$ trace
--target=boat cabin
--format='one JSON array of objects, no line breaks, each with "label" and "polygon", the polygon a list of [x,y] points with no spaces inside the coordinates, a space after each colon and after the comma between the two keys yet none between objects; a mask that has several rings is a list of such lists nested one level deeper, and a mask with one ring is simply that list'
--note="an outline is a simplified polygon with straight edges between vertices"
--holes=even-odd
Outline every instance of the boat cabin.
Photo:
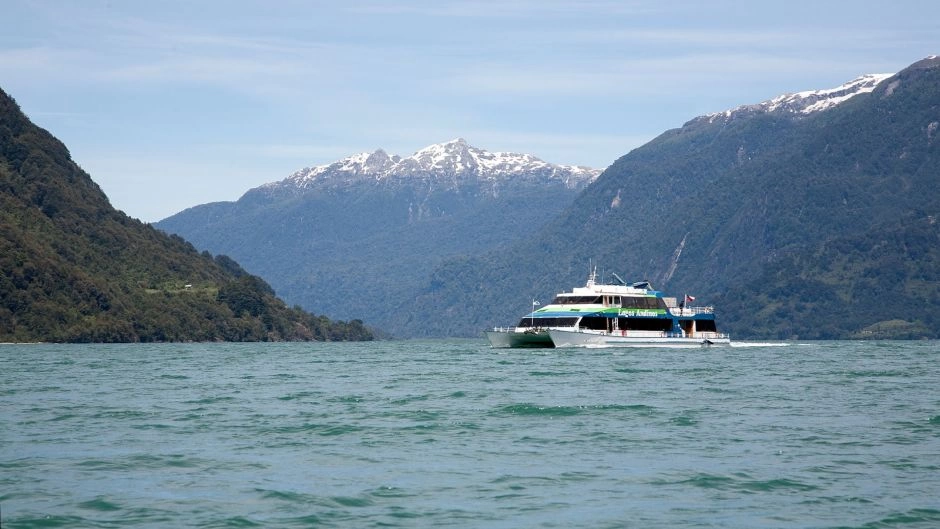
[{"label": "boat cabin", "polygon": [[689,336],[699,332],[717,332],[713,315],[710,307],[686,307],[677,305],[675,297],[664,297],[657,291],[630,287],[605,285],[605,289],[611,289],[615,292],[584,292],[589,289],[576,289],[572,292],[557,295],[551,304],[522,318],[516,326],[522,328],[572,328],[607,332],[638,331],[658,333],[675,333]]}]

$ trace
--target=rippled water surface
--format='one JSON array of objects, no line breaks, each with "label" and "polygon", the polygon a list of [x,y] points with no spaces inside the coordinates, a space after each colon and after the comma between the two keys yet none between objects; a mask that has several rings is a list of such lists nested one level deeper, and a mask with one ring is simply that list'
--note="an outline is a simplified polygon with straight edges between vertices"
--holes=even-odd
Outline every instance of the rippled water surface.
[{"label": "rippled water surface", "polygon": [[940,527],[940,342],[833,342],[702,349],[492,350],[481,340],[320,344],[4,345],[0,346],[0,525],[5,529],[28,527],[604,527],[824,528]]}]

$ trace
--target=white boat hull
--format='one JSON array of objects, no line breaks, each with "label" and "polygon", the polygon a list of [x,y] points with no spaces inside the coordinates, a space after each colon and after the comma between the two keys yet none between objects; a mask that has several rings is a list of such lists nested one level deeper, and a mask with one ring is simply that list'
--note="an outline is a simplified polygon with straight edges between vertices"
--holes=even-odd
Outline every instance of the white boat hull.
[{"label": "white boat hull", "polygon": [[691,336],[666,335],[666,333],[650,332],[646,333],[642,332],[612,333],[601,331],[550,330],[549,334],[555,347],[584,347],[593,348],[608,347],[669,347],[692,348],[714,345],[730,345],[730,338],[727,334],[713,333],[701,333]]}]

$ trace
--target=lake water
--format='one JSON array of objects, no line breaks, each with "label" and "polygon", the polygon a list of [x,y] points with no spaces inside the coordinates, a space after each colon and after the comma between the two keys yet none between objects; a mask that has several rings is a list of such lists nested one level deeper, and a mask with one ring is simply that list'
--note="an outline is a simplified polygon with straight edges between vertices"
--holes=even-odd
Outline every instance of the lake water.
[{"label": "lake water", "polygon": [[482,340],[282,344],[0,345],[0,528],[45,527],[346,527],[927,528],[940,527],[940,342],[835,342],[701,349],[493,350]]}]

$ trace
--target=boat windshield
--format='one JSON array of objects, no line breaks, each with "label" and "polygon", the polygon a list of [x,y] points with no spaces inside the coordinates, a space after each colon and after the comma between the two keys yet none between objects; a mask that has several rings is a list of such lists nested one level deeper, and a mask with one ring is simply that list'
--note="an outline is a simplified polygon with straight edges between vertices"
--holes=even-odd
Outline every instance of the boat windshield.
[{"label": "boat windshield", "polygon": [[519,322],[518,327],[574,327],[578,318],[574,317],[538,317],[534,318],[530,317],[525,317]]},{"label": "boat windshield", "polygon": [[581,304],[602,304],[602,296],[565,296],[559,295],[553,300],[552,304],[560,305]]},{"label": "boat windshield", "polygon": [[647,296],[638,297],[634,296],[624,296],[622,299],[622,308],[651,309],[665,309],[666,307],[664,300],[662,298]]}]

